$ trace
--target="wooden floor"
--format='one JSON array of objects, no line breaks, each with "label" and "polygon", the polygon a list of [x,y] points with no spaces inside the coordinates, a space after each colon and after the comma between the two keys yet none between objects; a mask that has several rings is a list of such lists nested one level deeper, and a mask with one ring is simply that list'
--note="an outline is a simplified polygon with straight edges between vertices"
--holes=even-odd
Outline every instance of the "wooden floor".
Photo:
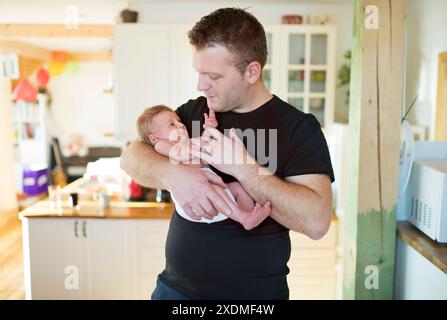
[{"label": "wooden floor", "polygon": [[24,288],[23,269],[22,244],[21,222],[18,218],[17,211],[11,211],[9,212],[0,212],[0,300],[16,300],[25,298]]}]

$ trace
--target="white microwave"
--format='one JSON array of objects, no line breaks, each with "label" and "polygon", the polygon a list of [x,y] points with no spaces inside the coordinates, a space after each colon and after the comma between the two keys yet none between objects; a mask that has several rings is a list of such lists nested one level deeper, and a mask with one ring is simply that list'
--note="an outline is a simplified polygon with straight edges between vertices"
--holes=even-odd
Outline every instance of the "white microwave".
[{"label": "white microwave", "polygon": [[414,161],[408,186],[407,208],[408,212],[408,220],[419,229],[432,239],[441,243],[447,243],[447,159],[438,159],[422,160],[423,159]]}]

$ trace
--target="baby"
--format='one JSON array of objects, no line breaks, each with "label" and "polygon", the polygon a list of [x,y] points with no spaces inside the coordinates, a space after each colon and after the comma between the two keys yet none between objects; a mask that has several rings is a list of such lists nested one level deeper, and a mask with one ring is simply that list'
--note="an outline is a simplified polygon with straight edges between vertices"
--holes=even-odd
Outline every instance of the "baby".
[{"label": "baby", "polygon": [[[162,105],[158,105],[146,109],[140,116],[137,121],[137,130],[140,140],[145,143],[153,145],[157,152],[178,162],[187,165],[197,167],[201,170],[206,170],[215,174],[210,168],[200,163],[198,159],[193,158],[188,151],[192,144],[186,128],[181,122],[177,114],[168,107]],[[271,214],[271,204],[269,200],[262,206],[257,203],[255,203],[239,182],[232,182],[227,184],[228,189],[225,189],[218,185],[212,184],[216,192],[222,197],[232,210],[231,214],[227,216],[220,213],[212,219],[201,218],[200,220],[195,220],[188,216],[175,199],[173,199],[176,209],[180,216],[191,221],[209,223],[221,221],[225,219],[230,218],[240,223],[247,230],[251,230],[257,226]],[[205,121],[204,128],[210,127],[217,128],[217,120],[215,116],[214,110],[210,109],[209,115],[205,114]]]}]

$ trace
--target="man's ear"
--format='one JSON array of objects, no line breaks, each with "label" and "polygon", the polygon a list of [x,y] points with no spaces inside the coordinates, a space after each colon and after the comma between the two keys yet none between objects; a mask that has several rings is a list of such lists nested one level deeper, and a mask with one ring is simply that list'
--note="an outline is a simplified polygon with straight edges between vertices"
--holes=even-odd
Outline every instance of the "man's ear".
[{"label": "man's ear", "polygon": [[250,85],[256,82],[261,76],[262,69],[260,63],[256,61],[254,61],[247,65],[245,75],[246,78]]},{"label": "man's ear", "polygon": [[155,133],[153,134],[149,134],[148,136],[149,140],[153,146],[154,145],[160,140],[160,138],[159,134]]}]

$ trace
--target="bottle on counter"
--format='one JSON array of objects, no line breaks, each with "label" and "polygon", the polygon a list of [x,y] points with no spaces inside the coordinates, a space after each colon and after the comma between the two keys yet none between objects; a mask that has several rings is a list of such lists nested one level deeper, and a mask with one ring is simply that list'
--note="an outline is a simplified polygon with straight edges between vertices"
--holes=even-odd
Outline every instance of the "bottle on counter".
[{"label": "bottle on counter", "polygon": [[69,204],[72,209],[78,211],[80,210],[79,199],[78,193],[74,192],[71,192],[69,198]]},{"label": "bottle on counter", "polygon": [[128,201],[144,201],[143,188],[142,186],[137,183],[134,179],[131,179],[131,180],[128,186],[129,190],[129,194]]},{"label": "bottle on counter", "polygon": [[156,197],[155,201],[158,202],[169,202],[170,200],[170,192],[166,190],[158,189],[156,191]]}]

